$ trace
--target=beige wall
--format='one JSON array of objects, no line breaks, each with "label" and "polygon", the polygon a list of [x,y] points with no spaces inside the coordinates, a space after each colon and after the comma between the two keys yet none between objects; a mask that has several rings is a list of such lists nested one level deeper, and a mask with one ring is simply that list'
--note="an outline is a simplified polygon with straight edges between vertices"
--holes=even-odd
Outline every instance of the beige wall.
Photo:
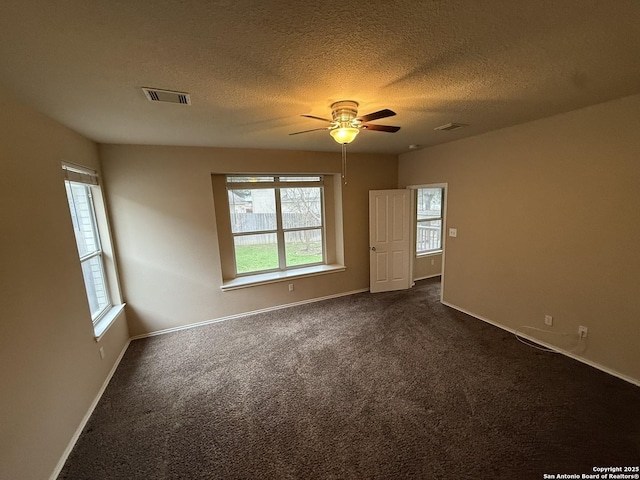
[{"label": "beige wall", "polygon": [[368,190],[397,187],[397,157],[392,155],[348,154],[348,182],[343,191],[346,271],[294,280],[295,290],[288,292],[288,281],[223,292],[219,289],[222,281],[211,181],[211,173],[274,172],[299,173],[309,172],[330,173],[340,172],[341,157],[337,143],[335,153],[179,147],[101,145],[100,154],[108,190],[108,199],[115,241],[118,247],[120,272],[131,332],[133,336],[299,301],[367,288],[369,283],[368,220]]},{"label": "beige wall", "polygon": [[414,257],[413,274],[413,278],[414,280],[427,278],[437,276],[441,274],[442,264],[442,253],[424,256]]},{"label": "beige wall", "polygon": [[[0,284],[2,317],[0,323],[0,419],[0,479],[44,479],[51,475],[128,339],[126,322],[123,315],[98,345],[95,340],[61,172],[62,160],[98,168],[97,148],[95,144],[44,116],[14,101],[0,92],[0,156],[2,171],[0,178],[1,232],[0,241],[1,263]],[[106,358],[101,360],[98,349],[105,348]]]},{"label": "beige wall", "polygon": [[444,301],[513,330],[527,325],[545,329],[544,314],[554,315],[552,331],[572,334],[567,337],[523,329],[526,333],[567,350],[576,348],[578,324],[589,327],[589,339],[576,352],[586,359],[640,382],[640,214],[640,96],[636,95],[545,119],[402,155],[399,164],[399,185],[448,182],[447,225],[459,229],[457,238],[447,238],[444,270]]}]

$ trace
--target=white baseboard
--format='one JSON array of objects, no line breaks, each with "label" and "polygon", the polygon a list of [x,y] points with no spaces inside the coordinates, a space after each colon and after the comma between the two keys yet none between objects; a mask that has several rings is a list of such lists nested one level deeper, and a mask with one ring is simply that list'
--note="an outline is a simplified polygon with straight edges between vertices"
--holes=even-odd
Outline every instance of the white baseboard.
[{"label": "white baseboard", "polygon": [[93,412],[101,398],[105,390],[121,361],[130,343],[129,339],[123,348],[99,391],[79,425],[62,455],[51,476],[50,475],[50,480],[56,480],[76,443]]},{"label": "white baseboard", "polygon": [[585,358],[547,343],[506,326],[495,322],[457,306],[444,301],[440,302],[449,307],[497,327],[526,339],[539,345],[571,358],[585,364],[630,383],[640,387],[640,380],[628,376]]},{"label": "white baseboard", "polygon": [[416,278],[413,279],[414,282],[431,278],[440,277],[441,275],[441,273],[437,273],[437,274],[430,275]]},{"label": "white baseboard", "polygon": [[135,340],[170,333],[225,321],[245,317],[251,315],[273,311],[316,302],[370,291],[366,288],[316,298],[265,308],[241,313],[204,321],[176,327],[170,328],[133,336],[130,340]]}]

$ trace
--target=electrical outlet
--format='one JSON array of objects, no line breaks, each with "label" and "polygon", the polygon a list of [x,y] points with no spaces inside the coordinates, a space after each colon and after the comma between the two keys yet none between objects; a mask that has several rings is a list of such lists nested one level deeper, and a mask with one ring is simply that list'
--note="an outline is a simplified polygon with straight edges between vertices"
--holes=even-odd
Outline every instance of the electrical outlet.
[{"label": "electrical outlet", "polygon": [[292,283],[291,282],[288,286],[288,288],[289,292],[295,291],[294,290],[294,284]]},{"label": "electrical outlet", "polygon": [[449,236],[452,237],[457,237],[457,229],[455,228],[449,228]]},{"label": "electrical outlet", "polygon": [[545,325],[550,326],[554,325],[553,324],[553,317],[550,315],[545,315],[544,320]]},{"label": "electrical outlet", "polygon": [[578,330],[579,334],[579,338],[587,338],[588,332],[588,328],[585,326],[579,326]]}]

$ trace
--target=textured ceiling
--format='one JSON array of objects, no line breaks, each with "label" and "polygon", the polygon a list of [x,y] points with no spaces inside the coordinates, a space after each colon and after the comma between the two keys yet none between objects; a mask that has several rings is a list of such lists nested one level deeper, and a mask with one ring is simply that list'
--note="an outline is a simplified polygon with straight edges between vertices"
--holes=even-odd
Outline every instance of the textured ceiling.
[{"label": "textured ceiling", "polygon": [[[290,137],[287,133],[324,126],[320,121],[299,117],[299,113],[330,117],[330,103],[348,98],[360,102],[360,115],[390,107],[398,116],[374,122],[402,126],[400,133],[363,132],[349,148],[355,152],[404,153],[410,144],[433,145],[640,92],[640,0],[568,0],[332,1],[319,2],[246,0],[67,1],[2,0],[0,7],[0,86],[25,102],[97,142],[147,144],[270,148],[332,151],[340,148],[324,130]],[[192,106],[150,103],[141,92],[142,86],[190,92]],[[450,122],[462,122],[470,126],[453,132],[435,132],[434,127]]]}]

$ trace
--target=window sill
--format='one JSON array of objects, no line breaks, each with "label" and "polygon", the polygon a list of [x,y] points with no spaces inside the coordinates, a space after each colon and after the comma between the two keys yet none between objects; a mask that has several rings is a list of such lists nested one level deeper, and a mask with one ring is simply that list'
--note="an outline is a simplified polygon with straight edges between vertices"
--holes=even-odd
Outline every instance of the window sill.
[{"label": "window sill", "polygon": [[346,270],[345,265],[333,264],[331,265],[319,265],[278,272],[272,272],[247,276],[240,277],[230,280],[224,281],[220,288],[224,291],[250,287],[311,276],[340,272]]},{"label": "window sill", "polygon": [[436,255],[442,254],[442,249],[437,249],[439,250],[435,250],[427,252],[418,253],[416,254],[416,258],[420,258],[427,257],[431,256]]},{"label": "window sill", "polygon": [[124,303],[119,305],[113,306],[94,326],[94,334],[96,342],[99,342],[124,309],[126,304]]}]

